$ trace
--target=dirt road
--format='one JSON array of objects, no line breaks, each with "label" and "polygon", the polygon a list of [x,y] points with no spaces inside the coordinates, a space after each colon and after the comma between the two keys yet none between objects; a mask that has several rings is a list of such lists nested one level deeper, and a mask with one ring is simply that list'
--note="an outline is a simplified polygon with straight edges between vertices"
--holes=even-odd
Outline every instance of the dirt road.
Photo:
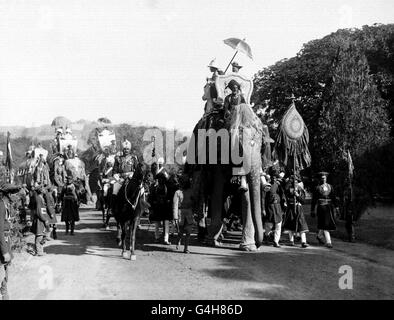
[{"label": "dirt road", "polygon": [[[9,289],[11,299],[189,299],[394,299],[394,258],[393,251],[363,244],[352,244],[333,239],[334,249],[328,249],[318,245],[313,233],[308,234],[309,248],[289,247],[276,248],[263,246],[259,252],[251,253],[237,251],[236,246],[238,234],[231,235],[223,248],[213,248],[201,246],[194,239],[191,248],[192,254],[184,254],[181,250],[177,251],[174,245],[153,244],[153,225],[143,225],[137,236],[137,261],[123,260],[115,241],[115,225],[107,232],[102,227],[100,213],[91,209],[83,209],[81,213],[81,220],[77,226],[75,236],[64,235],[64,226],[60,227],[58,240],[48,242],[45,248],[47,255],[43,257],[35,257],[25,252],[17,254],[10,272]],[[340,289],[340,266],[351,266],[353,275],[353,289]]]}]

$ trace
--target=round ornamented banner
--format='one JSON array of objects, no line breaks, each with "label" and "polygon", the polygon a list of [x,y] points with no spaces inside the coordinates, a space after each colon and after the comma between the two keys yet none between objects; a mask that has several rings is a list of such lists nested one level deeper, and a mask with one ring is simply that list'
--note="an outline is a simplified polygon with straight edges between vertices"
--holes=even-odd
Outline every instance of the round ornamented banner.
[{"label": "round ornamented banner", "polygon": [[282,121],[282,128],[288,137],[288,138],[296,140],[300,138],[303,134],[305,126],[304,122],[301,116],[296,109],[294,103],[293,106],[289,109],[287,113],[284,117]]}]

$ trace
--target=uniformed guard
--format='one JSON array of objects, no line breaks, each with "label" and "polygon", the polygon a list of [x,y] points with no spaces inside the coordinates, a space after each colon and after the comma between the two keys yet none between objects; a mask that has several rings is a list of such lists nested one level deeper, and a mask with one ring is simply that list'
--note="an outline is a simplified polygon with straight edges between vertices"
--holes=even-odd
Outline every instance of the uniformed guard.
[{"label": "uniformed guard", "polygon": [[129,178],[131,178],[138,165],[138,160],[136,156],[131,153],[131,143],[127,140],[125,140],[122,145],[123,149],[123,153],[121,156],[117,156],[115,159],[114,168],[113,166],[113,171],[114,177],[116,174],[120,178],[124,179]]},{"label": "uniformed guard", "polygon": [[[113,185],[112,192],[111,202],[110,207],[113,207],[113,204],[116,200],[117,195],[125,180],[132,177],[136,169],[138,164],[138,160],[136,156],[131,153],[131,144],[125,137],[122,144],[123,150],[123,154],[119,156],[120,155],[116,155],[114,165],[112,171],[115,181]],[[110,217],[110,212],[108,210],[107,221],[109,221]],[[108,225],[105,226],[108,227]]]},{"label": "uniformed guard", "polygon": [[328,172],[319,172],[320,182],[315,189],[313,193],[311,208],[311,217],[315,217],[317,213],[317,224],[318,232],[317,239],[320,244],[324,244],[322,237],[324,235],[327,247],[332,249],[332,244],[330,235],[330,231],[336,230],[335,214],[339,212],[333,186],[327,183]]},{"label": "uniformed guard", "polygon": [[306,238],[306,232],[308,232],[308,226],[304,214],[302,206],[305,200],[305,191],[301,185],[301,179],[297,173],[296,175],[292,175],[286,183],[284,190],[287,201],[287,205],[285,217],[284,222],[284,229],[289,232],[289,236],[290,246],[294,246],[294,235],[299,232],[301,236],[301,244],[302,248],[307,248],[308,246]]}]

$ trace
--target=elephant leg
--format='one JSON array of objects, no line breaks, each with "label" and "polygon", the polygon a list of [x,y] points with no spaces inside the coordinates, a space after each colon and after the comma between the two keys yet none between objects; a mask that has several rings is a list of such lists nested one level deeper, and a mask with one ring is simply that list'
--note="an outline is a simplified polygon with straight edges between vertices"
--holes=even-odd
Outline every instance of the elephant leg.
[{"label": "elephant leg", "polygon": [[242,193],[241,197],[242,205],[242,216],[243,224],[242,239],[240,244],[240,248],[247,251],[251,251],[256,250],[255,239],[255,230],[252,215],[252,209],[250,195],[250,187],[248,191]]},{"label": "elephant leg", "polygon": [[260,189],[261,187],[260,174],[258,170],[253,170],[250,175],[249,189],[250,191],[250,199],[252,216],[255,232],[255,242],[258,248],[262,245],[264,237],[264,230],[262,222],[261,205],[261,196]]},{"label": "elephant leg", "polygon": [[205,202],[200,205],[198,213],[199,211],[198,218],[199,216],[198,223],[198,240],[201,242],[203,242],[207,236],[207,225],[206,221],[207,215],[207,206]]},{"label": "elephant leg", "polygon": [[222,168],[218,168],[214,173],[212,190],[210,202],[211,222],[210,226],[208,228],[208,241],[211,243],[216,243],[218,239],[222,232],[223,226],[222,219],[223,197],[225,178]]}]

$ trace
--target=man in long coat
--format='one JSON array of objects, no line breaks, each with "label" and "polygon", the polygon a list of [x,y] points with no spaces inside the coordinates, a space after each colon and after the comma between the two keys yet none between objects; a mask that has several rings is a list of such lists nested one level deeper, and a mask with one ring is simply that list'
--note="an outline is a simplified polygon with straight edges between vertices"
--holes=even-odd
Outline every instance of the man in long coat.
[{"label": "man in long coat", "polygon": [[169,221],[172,220],[172,199],[170,195],[171,191],[168,187],[169,175],[164,166],[164,160],[162,157],[158,159],[158,164],[157,171],[153,173],[157,183],[153,186],[152,191],[150,198],[152,203],[152,207],[153,213],[150,217],[150,220],[155,222],[155,241],[158,242],[160,241],[160,234],[159,230],[161,222],[163,222],[164,240],[164,244],[169,245]]},{"label": "man in long coat", "polygon": [[311,217],[315,217],[317,214],[317,224],[318,232],[317,239],[321,245],[325,243],[322,238],[324,234],[324,236],[326,245],[328,248],[332,248],[332,244],[330,235],[330,231],[336,230],[336,225],[335,216],[339,211],[335,195],[334,189],[331,184],[327,184],[327,180],[328,172],[319,172],[320,179],[320,183],[315,189],[313,193],[311,208]]},{"label": "man in long coat", "polygon": [[47,230],[49,226],[49,217],[45,200],[44,195],[44,189],[42,185],[35,183],[34,201],[34,214],[33,219],[32,230],[35,235],[35,247],[37,256],[42,256],[45,254],[43,250],[43,245],[45,241],[44,238],[46,236]]},{"label": "man in long coat", "polygon": [[271,181],[270,188],[265,191],[265,196],[264,203],[266,215],[264,224],[265,228],[265,236],[269,237],[271,232],[272,224],[274,227],[274,247],[280,248],[279,242],[281,234],[282,221],[283,215],[287,206],[286,198],[281,184],[279,179],[280,177],[279,172],[272,170],[270,173],[271,177]]},{"label": "man in long coat", "polygon": [[[300,186],[301,178],[297,175],[292,175],[286,184],[284,190],[287,201],[287,205],[285,217],[284,222],[284,229],[288,231],[289,235],[290,245],[293,246],[294,244],[294,233],[301,233],[301,246],[304,248],[308,247],[306,236],[306,232],[308,232],[308,226],[304,214],[302,206],[303,206],[305,199],[305,190]],[[296,181],[294,184],[294,179]]]}]

